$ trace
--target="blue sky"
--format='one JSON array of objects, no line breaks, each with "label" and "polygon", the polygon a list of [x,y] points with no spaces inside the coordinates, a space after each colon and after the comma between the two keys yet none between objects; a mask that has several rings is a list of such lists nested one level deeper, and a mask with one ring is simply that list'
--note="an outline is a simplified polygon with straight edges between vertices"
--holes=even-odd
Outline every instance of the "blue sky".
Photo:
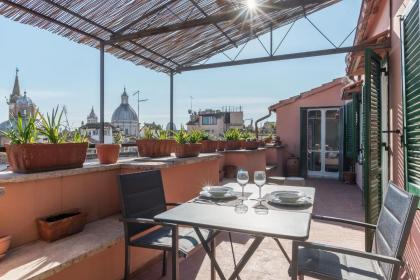
[{"label": "blue sky", "polygon": [[[7,119],[7,107],[5,99],[11,92],[13,85],[15,68],[19,67],[21,90],[27,90],[28,94],[39,107],[41,112],[49,111],[58,104],[67,106],[70,124],[77,128],[93,107],[99,115],[99,54],[98,50],[73,42],[49,32],[15,22],[0,16],[0,122]],[[245,117],[256,120],[267,113],[267,107],[280,100],[310,89],[338,77],[345,75],[345,54],[258,64],[187,72],[175,76],[175,89],[174,118],[177,126],[187,121],[190,104],[190,96],[193,96],[193,110],[226,106],[243,106]],[[140,104],[140,121],[166,124],[169,120],[169,78],[166,74],[158,73],[143,67],[106,55],[105,60],[105,120],[110,121],[113,110],[119,105],[123,87],[126,86],[129,94],[138,90],[142,91],[142,98],[149,98],[148,102]],[[308,17],[327,34],[334,43],[339,44],[356,26],[361,0],[346,0]],[[306,20],[302,19],[296,23],[276,54],[330,48],[331,46]],[[258,41],[254,40],[248,44],[239,57],[244,58],[267,55]],[[274,31],[274,46],[278,44],[287,30],[287,26]],[[226,57],[220,55],[213,58],[208,62],[220,61]],[[130,104],[137,110],[135,98],[130,96]],[[268,46],[269,36],[259,38]],[[353,34],[343,45],[350,45],[353,40]],[[235,49],[226,53],[232,57],[239,50]]]}]

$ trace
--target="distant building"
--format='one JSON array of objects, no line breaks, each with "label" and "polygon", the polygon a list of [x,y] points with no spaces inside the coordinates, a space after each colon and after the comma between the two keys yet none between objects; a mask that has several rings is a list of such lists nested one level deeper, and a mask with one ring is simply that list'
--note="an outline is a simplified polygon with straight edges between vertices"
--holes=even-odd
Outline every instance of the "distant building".
[{"label": "distant building", "polygon": [[[100,123],[98,122],[98,118],[94,111],[94,110],[93,106],[90,113],[87,117],[87,121],[85,125],[82,121],[82,125],[80,128],[80,132],[84,134],[89,138],[89,142],[94,143],[99,143],[100,141]],[[114,127],[108,122],[105,122],[104,141],[105,144],[109,144],[113,143],[113,131]]]},{"label": "distant building", "polygon": [[244,127],[244,123],[243,112],[241,107],[225,107],[220,110],[207,109],[202,111],[196,112],[191,112],[189,121],[187,124],[187,130],[189,131],[193,129],[200,129],[205,131],[215,137],[222,137],[225,131],[231,128],[236,128],[241,129]]},{"label": "distant building", "polygon": [[[26,90],[23,95],[21,95],[20,88],[19,78],[18,74],[19,70],[16,68],[16,72],[14,84],[12,92],[7,100],[7,103],[9,107],[9,113],[8,120],[4,121],[5,122],[0,123],[0,130],[5,131],[9,130],[15,127],[19,113],[25,121],[30,117],[36,115],[37,108],[35,104],[27,95]],[[6,138],[0,135],[0,144],[3,145],[8,141]]]},{"label": "distant building", "polygon": [[126,88],[124,86],[124,90],[121,96],[121,103],[117,109],[113,112],[111,122],[112,126],[119,129],[123,133],[125,137],[137,137],[139,134],[139,120],[137,115],[133,108],[130,105],[128,101],[128,96],[126,92]]}]

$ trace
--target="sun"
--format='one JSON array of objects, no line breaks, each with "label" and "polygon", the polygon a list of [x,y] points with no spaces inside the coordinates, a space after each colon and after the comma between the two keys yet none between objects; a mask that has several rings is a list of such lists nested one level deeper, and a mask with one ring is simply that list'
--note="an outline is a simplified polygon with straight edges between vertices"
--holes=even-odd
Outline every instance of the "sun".
[{"label": "sun", "polygon": [[257,8],[257,4],[256,0],[246,0],[246,4],[249,10],[255,10]]}]

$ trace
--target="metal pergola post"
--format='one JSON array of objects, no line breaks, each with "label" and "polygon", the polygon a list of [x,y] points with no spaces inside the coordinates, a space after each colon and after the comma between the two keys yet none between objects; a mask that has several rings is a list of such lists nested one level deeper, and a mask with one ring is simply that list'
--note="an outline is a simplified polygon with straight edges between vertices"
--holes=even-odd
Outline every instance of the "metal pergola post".
[{"label": "metal pergola post", "polygon": [[170,131],[170,134],[172,134],[174,129],[173,124],[174,119],[173,118],[173,107],[174,83],[174,78],[173,80],[174,74],[172,70],[170,73],[170,123],[169,127]]},{"label": "metal pergola post", "polygon": [[104,117],[104,51],[105,45],[103,41],[101,41],[100,44],[100,134],[99,132],[100,138],[100,143],[104,143],[105,138]]}]

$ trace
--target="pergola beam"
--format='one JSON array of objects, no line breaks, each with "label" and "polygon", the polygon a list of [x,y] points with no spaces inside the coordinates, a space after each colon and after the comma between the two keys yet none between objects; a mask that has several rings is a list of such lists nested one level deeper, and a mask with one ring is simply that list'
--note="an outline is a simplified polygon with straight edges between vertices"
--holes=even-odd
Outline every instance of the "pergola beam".
[{"label": "pergola beam", "polygon": [[[59,4],[58,4],[51,0],[41,0],[59,9],[60,10],[65,12],[88,23],[101,29],[113,35],[117,34],[117,33],[108,28],[97,23],[81,15],[76,13],[69,9]],[[147,51],[153,54],[174,64],[178,67],[182,66],[181,65],[171,59],[164,56],[154,51],[149,48],[142,45],[134,41],[129,41],[129,43],[133,44],[140,48],[142,48]]]},{"label": "pergola beam", "polygon": [[[210,15],[203,18],[162,26],[154,28],[146,29],[131,33],[122,35],[112,35],[108,43],[120,42],[162,34],[203,26],[212,25],[227,21],[240,21],[250,15],[245,5],[244,8],[231,10],[227,12]],[[317,4],[329,1],[327,0],[286,0],[279,3],[258,7],[258,12],[262,14],[267,14],[271,12],[289,8],[296,8],[301,6],[306,7],[304,5]]]},{"label": "pergola beam", "polygon": [[[224,35],[231,44],[235,47],[237,47],[236,41],[235,43],[226,32],[216,23],[212,24],[220,31],[220,33]],[[204,16],[208,17],[209,15],[200,7],[198,3],[195,2],[195,0],[189,0]]]},{"label": "pergola beam", "polygon": [[176,71],[180,73],[181,72],[225,67],[241,65],[253,64],[267,62],[285,60],[313,57],[345,53],[362,51],[367,48],[376,49],[385,49],[390,47],[390,43],[388,42],[382,44],[359,45],[355,46],[328,49],[313,51],[300,52],[281,55],[260,57],[258,58],[245,59],[236,61],[221,62],[208,64],[189,66],[177,68]]},{"label": "pergola beam", "polygon": [[[43,14],[28,8],[20,4],[15,3],[9,0],[0,0],[2,2],[6,3],[11,6],[45,20],[82,35],[98,41],[99,42],[103,41],[103,39],[94,35],[78,29],[72,26],[55,19],[47,16]],[[172,68],[163,64],[129,50],[116,44],[110,44],[106,43],[106,44],[121,50],[149,62],[162,67],[170,71],[173,70]]]}]

